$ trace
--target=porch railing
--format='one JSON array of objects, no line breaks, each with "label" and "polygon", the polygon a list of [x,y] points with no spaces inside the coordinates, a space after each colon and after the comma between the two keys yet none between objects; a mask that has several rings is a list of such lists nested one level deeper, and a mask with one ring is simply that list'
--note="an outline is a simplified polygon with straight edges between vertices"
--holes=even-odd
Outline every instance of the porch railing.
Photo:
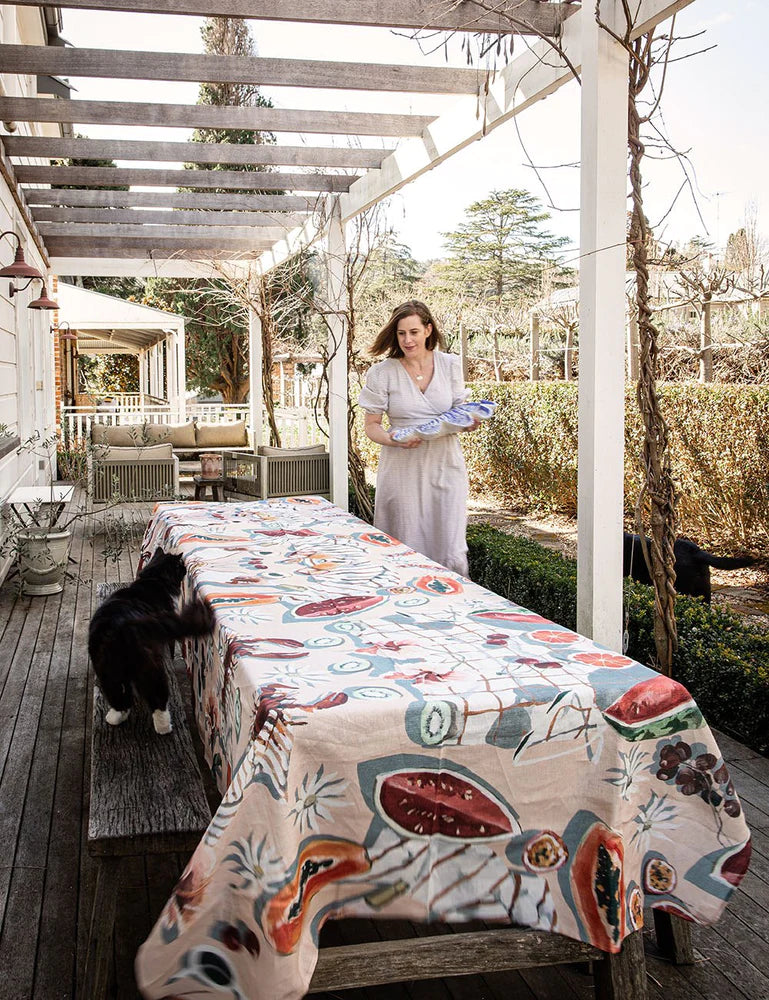
[{"label": "porch railing", "polygon": [[[183,417],[179,410],[167,403],[142,406],[142,408],[122,404],[111,408],[61,405],[61,436],[64,443],[70,447],[89,440],[93,422],[109,426],[140,423],[179,423],[193,419],[203,423],[224,423],[242,420],[250,421],[250,410],[247,404],[199,403],[187,404]],[[303,409],[276,408],[276,420],[281,436],[281,444],[285,447],[294,447],[327,442],[327,438],[317,426],[311,410]],[[266,436],[269,429],[265,415],[264,424]]]}]

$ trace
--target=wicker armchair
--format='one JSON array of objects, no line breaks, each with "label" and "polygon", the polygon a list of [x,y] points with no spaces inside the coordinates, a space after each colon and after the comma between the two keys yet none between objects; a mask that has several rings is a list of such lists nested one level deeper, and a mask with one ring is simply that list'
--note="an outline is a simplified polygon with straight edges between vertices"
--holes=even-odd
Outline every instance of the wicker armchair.
[{"label": "wicker armchair", "polygon": [[296,449],[259,448],[257,453],[235,452],[225,453],[223,457],[223,487],[225,497],[238,500],[251,500],[303,495],[319,495],[328,496],[330,492],[330,476],[329,455],[321,445],[316,448]]},{"label": "wicker armchair", "polygon": [[104,503],[117,496],[126,501],[143,501],[174,497],[179,494],[179,458],[173,454],[171,444],[140,447],[96,447],[89,459],[88,476],[89,488],[93,502]]}]

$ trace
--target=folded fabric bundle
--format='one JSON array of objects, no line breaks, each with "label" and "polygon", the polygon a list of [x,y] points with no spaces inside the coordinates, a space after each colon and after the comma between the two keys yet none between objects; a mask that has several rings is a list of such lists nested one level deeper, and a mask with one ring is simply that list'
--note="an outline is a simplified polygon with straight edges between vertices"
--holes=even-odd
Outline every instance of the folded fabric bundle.
[{"label": "folded fabric bundle", "polygon": [[459,404],[451,409],[429,420],[418,425],[399,428],[391,433],[391,438],[397,442],[402,442],[416,437],[427,441],[450,434],[456,433],[472,425],[475,420],[486,420],[492,416],[497,405],[494,401],[482,400],[475,402],[467,402]]}]

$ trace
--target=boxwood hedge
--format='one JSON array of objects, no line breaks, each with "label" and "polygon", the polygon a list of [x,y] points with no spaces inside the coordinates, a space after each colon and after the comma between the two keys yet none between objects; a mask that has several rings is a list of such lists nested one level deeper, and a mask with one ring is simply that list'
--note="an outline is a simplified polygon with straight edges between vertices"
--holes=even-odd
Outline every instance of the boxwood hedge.
[{"label": "boxwood hedge", "polygon": [[[736,739],[764,753],[769,752],[769,634],[743,624],[734,613],[681,595],[676,601],[679,647],[674,662],[674,677],[689,689],[709,723],[733,735]],[[486,525],[473,525],[468,528],[470,575],[475,582],[568,628],[576,629],[576,562],[527,539],[510,535]],[[643,663],[651,663],[654,655],[653,626],[654,601],[652,588],[627,580],[624,585],[630,643],[627,654]]]}]

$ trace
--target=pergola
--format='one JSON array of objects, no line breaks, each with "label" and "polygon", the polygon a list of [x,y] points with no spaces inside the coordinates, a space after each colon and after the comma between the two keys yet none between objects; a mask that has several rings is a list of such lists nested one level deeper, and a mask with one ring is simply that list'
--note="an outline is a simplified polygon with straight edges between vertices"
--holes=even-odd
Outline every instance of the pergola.
[{"label": "pergola", "polygon": [[[262,274],[311,241],[321,240],[326,249],[331,310],[330,421],[333,500],[347,504],[347,406],[345,330],[341,312],[341,267],[346,222],[572,80],[574,66],[581,74],[581,161],[578,629],[611,648],[621,648],[621,545],[623,494],[623,435],[628,71],[626,50],[597,21],[595,4],[503,0],[493,7],[468,0],[104,0],[10,0],[16,5],[249,18],[408,29],[517,33],[528,37],[523,52],[492,77],[471,68],[390,65],[204,55],[76,49],[59,46],[0,45],[3,73],[174,81],[245,82],[263,86],[456,95],[456,105],[449,113],[429,115],[71,100],[47,97],[0,97],[0,121],[269,130],[279,137],[300,132],[308,139],[304,145],[222,146],[173,142],[3,136],[0,164],[51,272],[61,275],[143,275],[194,276],[212,272],[210,262],[251,261]],[[19,161],[52,157],[262,165],[271,173],[30,165]],[[636,38],[687,6],[692,0],[632,0]],[[258,317],[251,314],[251,406],[256,436],[261,422]],[[601,0],[600,15],[608,27],[624,34],[623,0]],[[350,148],[313,146],[312,134],[349,136]],[[256,193],[179,193],[177,187],[251,189]],[[91,190],[99,184],[126,184],[129,191]],[[159,187],[163,191],[137,192],[131,185]],[[385,149],[370,143],[371,136],[386,140]],[[547,41],[556,38],[562,57]]]}]

